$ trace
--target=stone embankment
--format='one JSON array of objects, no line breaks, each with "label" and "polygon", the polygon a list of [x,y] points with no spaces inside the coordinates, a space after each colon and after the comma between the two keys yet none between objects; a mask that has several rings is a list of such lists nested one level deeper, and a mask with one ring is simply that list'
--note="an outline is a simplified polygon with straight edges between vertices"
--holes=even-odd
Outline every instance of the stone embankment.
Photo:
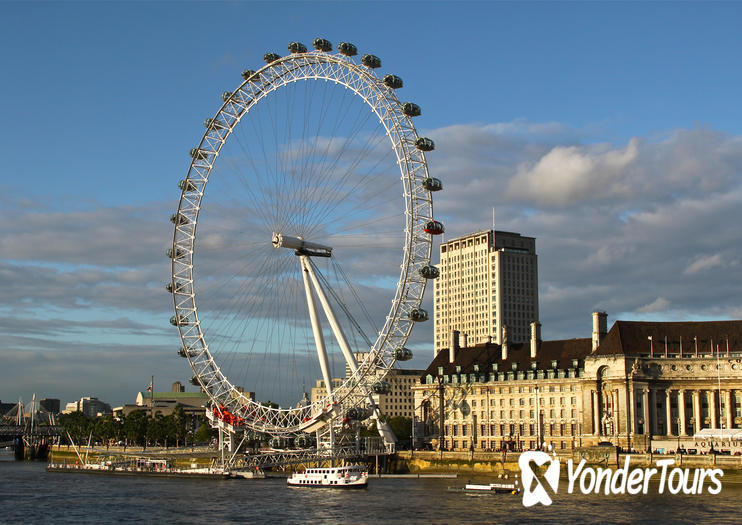
[{"label": "stone embankment", "polygon": [[[521,453],[469,452],[400,451],[388,460],[386,471],[397,473],[457,473],[461,475],[490,475],[511,477],[521,472],[518,463]],[[647,467],[656,466],[656,461],[664,459],[674,459],[676,466],[686,468],[720,468],[725,472],[724,482],[742,482],[742,456],[700,455],[673,454],[669,455],[653,454],[629,454],[631,467]],[[563,465],[570,459],[577,464],[584,458],[588,465],[606,468],[616,468],[624,465],[626,454],[620,452],[614,447],[585,447],[567,451],[557,451],[556,456]]]}]

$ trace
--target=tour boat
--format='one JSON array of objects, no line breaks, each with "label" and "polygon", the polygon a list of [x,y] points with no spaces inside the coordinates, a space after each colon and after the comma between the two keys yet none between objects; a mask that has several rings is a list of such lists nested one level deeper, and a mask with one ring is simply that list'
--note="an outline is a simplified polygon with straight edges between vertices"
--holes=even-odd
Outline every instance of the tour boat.
[{"label": "tour boat", "polygon": [[286,480],[289,486],[311,487],[334,488],[363,488],[367,486],[368,476],[368,472],[365,467],[358,465],[352,465],[354,466],[322,468],[310,468],[301,473],[294,473]]},{"label": "tour boat", "polygon": [[520,491],[517,485],[513,483],[502,483],[476,484],[469,483],[462,487],[449,487],[449,491],[462,492],[470,494],[499,494],[503,493],[514,494],[518,494]]}]

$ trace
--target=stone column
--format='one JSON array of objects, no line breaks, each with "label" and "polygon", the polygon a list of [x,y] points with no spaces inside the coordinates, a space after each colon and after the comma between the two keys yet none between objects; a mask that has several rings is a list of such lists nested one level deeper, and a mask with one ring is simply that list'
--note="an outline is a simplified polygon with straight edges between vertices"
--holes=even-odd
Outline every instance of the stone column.
[{"label": "stone column", "polygon": [[715,392],[711,390],[706,393],[708,393],[709,412],[710,420],[710,429],[717,429],[717,408]]},{"label": "stone column", "polygon": [[592,392],[592,404],[593,426],[593,434],[597,436],[601,434],[600,419],[599,411],[598,396],[594,390],[590,392]]},{"label": "stone column", "polygon": [[646,388],[642,388],[642,393],[643,415],[644,422],[643,431],[646,436],[650,433],[650,412],[649,401],[648,388],[644,387]]},{"label": "stone column", "polygon": [[694,433],[698,433],[701,428],[700,423],[701,425],[700,394],[699,390],[692,390],[693,407],[694,429]]},{"label": "stone column", "polygon": [[613,435],[619,435],[619,430],[618,426],[619,422],[618,413],[619,413],[618,408],[618,397],[617,390],[610,390],[611,397],[612,411],[612,417],[613,423],[612,427]]},{"label": "stone column", "polygon": [[652,435],[658,435],[658,421],[657,400],[656,389],[652,388],[650,390],[650,411],[649,409],[651,424],[650,428]]},{"label": "stone column", "polygon": [[733,429],[732,418],[732,408],[735,397],[734,396],[734,392],[730,390],[724,393],[726,401],[725,402],[725,414],[726,426],[725,428],[729,429]]},{"label": "stone column", "polygon": [[636,433],[637,429],[636,424],[636,412],[635,391],[632,383],[629,388],[629,403],[630,427],[630,431],[632,435]]},{"label": "stone column", "polygon": [[665,399],[666,417],[665,415],[666,423],[666,430],[665,434],[668,436],[674,435],[672,433],[672,423],[671,400],[671,391],[669,387],[665,391]]},{"label": "stone column", "polygon": [[680,436],[687,436],[686,432],[685,395],[685,390],[679,388],[678,395],[678,416],[680,421],[678,430]]}]

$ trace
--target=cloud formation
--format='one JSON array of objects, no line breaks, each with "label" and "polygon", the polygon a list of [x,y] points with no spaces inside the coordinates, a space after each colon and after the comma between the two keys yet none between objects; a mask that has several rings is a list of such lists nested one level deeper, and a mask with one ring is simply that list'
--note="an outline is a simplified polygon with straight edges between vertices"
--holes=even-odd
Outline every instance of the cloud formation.
[{"label": "cloud formation", "polygon": [[[717,319],[742,317],[738,299],[742,294],[742,252],[738,230],[742,197],[742,138],[705,128],[675,130],[659,135],[633,138],[622,144],[591,142],[590,133],[558,123],[517,122],[451,126],[423,133],[436,141],[436,150],[427,155],[431,175],[443,179],[444,191],[435,194],[435,215],[445,223],[449,238],[491,227],[493,207],[498,228],[536,237],[539,258],[540,314],[544,338],[584,337],[590,334],[590,311],[605,309],[611,318]],[[98,375],[116,379],[102,380],[99,394],[109,396],[112,403],[127,401],[154,369],[169,381],[191,377],[188,367],[174,355],[179,339],[167,320],[172,314],[170,296],[161,288],[171,272],[164,251],[171,239],[171,204],[151,203],[137,207],[97,205],[66,211],[22,197],[5,196],[0,204],[0,281],[3,290],[2,351],[12,365],[0,370],[0,399],[11,398],[27,385],[47,382],[46,394],[72,398],[96,392],[74,392],[67,386],[83,375],[92,388]],[[381,252],[346,262],[354,275],[378,276],[399,274],[399,252],[386,246],[383,253],[395,253],[394,259],[379,261]],[[372,278],[358,287],[367,301],[365,308],[375,317],[384,317],[391,301]],[[410,343],[417,351],[415,366],[425,366],[432,353],[432,321],[416,326]],[[217,256],[235,236],[218,237],[205,237],[204,263],[220,264]],[[425,305],[432,313],[432,288],[427,289]]]}]

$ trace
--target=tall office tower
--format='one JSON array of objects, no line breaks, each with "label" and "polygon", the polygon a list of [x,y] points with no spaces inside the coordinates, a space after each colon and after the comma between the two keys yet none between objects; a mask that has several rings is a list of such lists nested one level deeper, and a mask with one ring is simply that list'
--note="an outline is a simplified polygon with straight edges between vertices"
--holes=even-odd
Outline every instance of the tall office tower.
[{"label": "tall office tower", "polygon": [[477,232],[443,242],[440,247],[440,275],[435,281],[434,306],[434,353],[450,347],[452,330],[459,331],[459,345],[463,347],[489,341],[501,344],[504,326],[507,330],[508,342],[524,342],[530,340],[530,322],[538,322],[538,271],[535,238],[522,236],[517,233],[490,230]]}]

